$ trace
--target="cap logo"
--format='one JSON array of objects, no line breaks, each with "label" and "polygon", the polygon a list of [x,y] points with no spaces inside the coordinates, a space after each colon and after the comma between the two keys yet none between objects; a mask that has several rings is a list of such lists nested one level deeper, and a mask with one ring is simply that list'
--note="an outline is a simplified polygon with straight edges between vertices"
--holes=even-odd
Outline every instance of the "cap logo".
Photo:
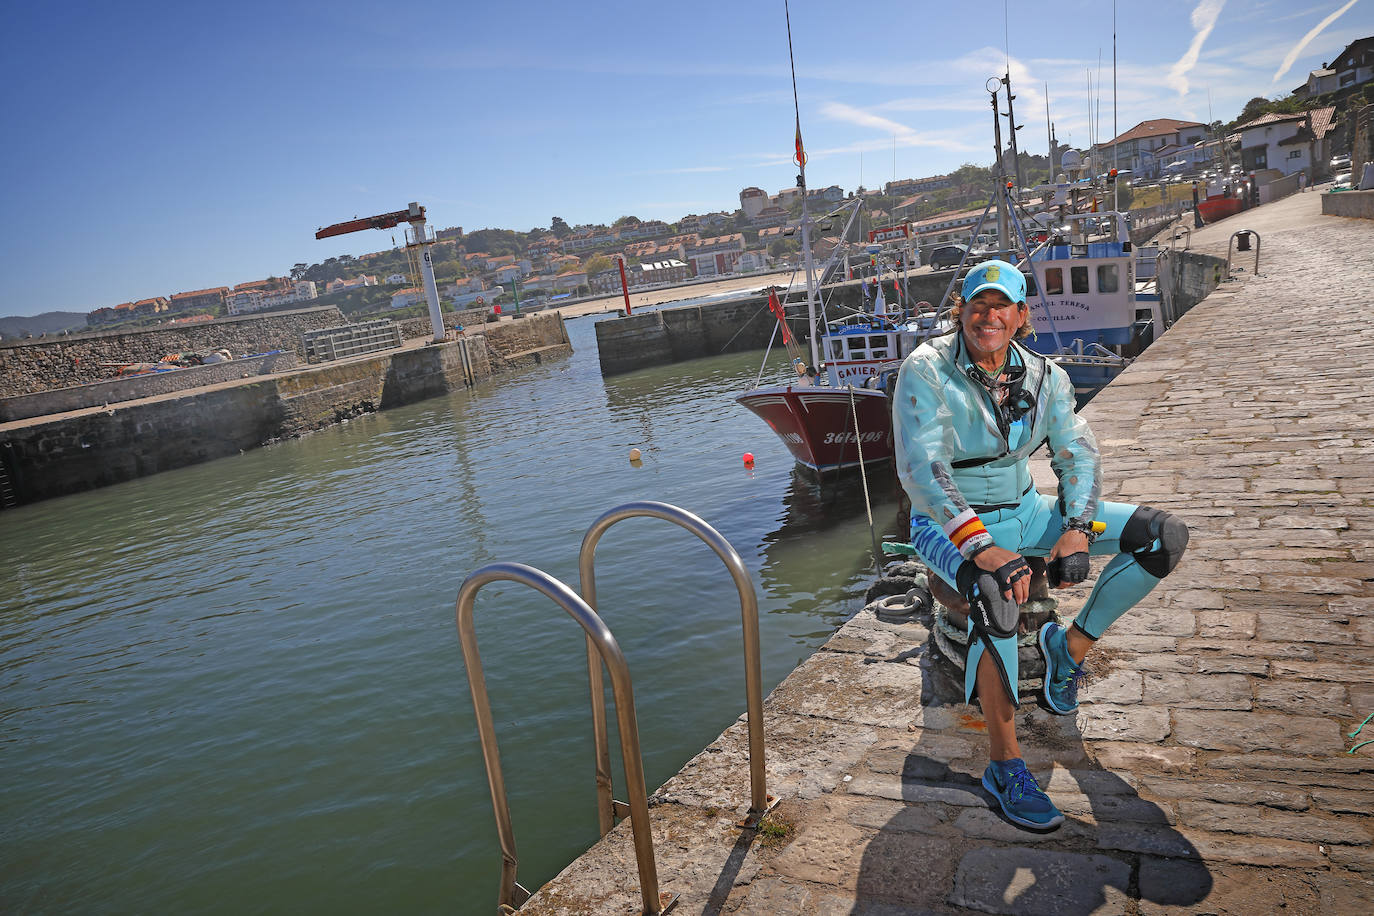
[{"label": "cap logo", "polygon": [[987,268],[985,272],[985,280],[994,282],[998,280],[1000,275],[1000,267],[993,265]]}]

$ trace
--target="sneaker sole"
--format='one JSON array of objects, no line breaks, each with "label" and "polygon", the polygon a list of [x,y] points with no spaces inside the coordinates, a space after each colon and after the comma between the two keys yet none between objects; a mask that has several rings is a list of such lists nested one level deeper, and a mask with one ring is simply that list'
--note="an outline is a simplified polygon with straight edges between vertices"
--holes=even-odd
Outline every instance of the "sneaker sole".
[{"label": "sneaker sole", "polygon": [[1051,698],[1050,691],[1050,672],[1051,668],[1050,651],[1046,642],[1046,633],[1052,622],[1048,622],[1040,628],[1037,638],[1045,664],[1046,669],[1042,691],[1042,696],[1049,711],[1057,715],[1065,716],[1075,714],[1078,708],[1078,703],[1066,710],[1057,706]]},{"label": "sneaker sole", "polygon": [[982,785],[994,798],[1005,817],[1015,825],[1034,831],[1045,831],[1055,829],[1064,822],[1064,815],[1060,812],[1050,821],[1043,823],[1034,822],[1018,816],[1010,811],[995,788],[984,774],[981,780]]}]

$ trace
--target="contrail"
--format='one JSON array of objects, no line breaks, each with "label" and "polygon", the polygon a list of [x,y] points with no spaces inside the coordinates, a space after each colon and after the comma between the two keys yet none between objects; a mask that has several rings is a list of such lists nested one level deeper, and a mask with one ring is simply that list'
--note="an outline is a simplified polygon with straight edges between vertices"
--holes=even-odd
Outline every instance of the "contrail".
[{"label": "contrail", "polygon": [[1299,40],[1295,46],[1289,51],[1273,78],[1271,85],[1275,85],[1285,76],[1305,47],[1338,18],[1354,6],[1359,0],[1349,0],[1346,4],[1329,15]]},{"label": "contrail", "polygon": [[1165,78],[1166,84],[1178,91],[1180,95],[1186,95],[1189,88],[1187,75],[1197,63],[1203,45],[1213,29],[1226,0],[1201,0],[1191,15],[1191,23],[1196,32],[1187,51],[1173,66]]}]

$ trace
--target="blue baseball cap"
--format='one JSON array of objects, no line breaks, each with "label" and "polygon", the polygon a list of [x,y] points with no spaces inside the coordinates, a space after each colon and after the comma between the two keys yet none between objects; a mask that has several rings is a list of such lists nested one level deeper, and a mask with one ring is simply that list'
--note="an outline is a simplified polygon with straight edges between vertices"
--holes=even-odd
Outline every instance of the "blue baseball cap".
[{"label": "blue baseball cap", "polygon": [[964,280],[962,288],[962,299],[966,303],[983,290],[993,289],[1002,293],[1013,303],[1024,303],[1026,299],[1026,281],[1024,275],[1012,264],[1003,260],[990,260],[980,264],[968,273]]}]

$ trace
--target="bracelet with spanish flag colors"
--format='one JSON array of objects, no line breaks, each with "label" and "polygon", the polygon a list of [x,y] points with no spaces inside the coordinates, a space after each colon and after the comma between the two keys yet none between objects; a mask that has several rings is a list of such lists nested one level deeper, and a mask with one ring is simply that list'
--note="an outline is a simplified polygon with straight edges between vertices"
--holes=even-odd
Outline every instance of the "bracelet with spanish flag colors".
[{"label": "bracelet with spanish flag colors", "polygon": [[993,539],[976,513],[971,509],[967,509],[943,525],[943,530],[965,559],[970,559],[980,548],[992,544]]}]

